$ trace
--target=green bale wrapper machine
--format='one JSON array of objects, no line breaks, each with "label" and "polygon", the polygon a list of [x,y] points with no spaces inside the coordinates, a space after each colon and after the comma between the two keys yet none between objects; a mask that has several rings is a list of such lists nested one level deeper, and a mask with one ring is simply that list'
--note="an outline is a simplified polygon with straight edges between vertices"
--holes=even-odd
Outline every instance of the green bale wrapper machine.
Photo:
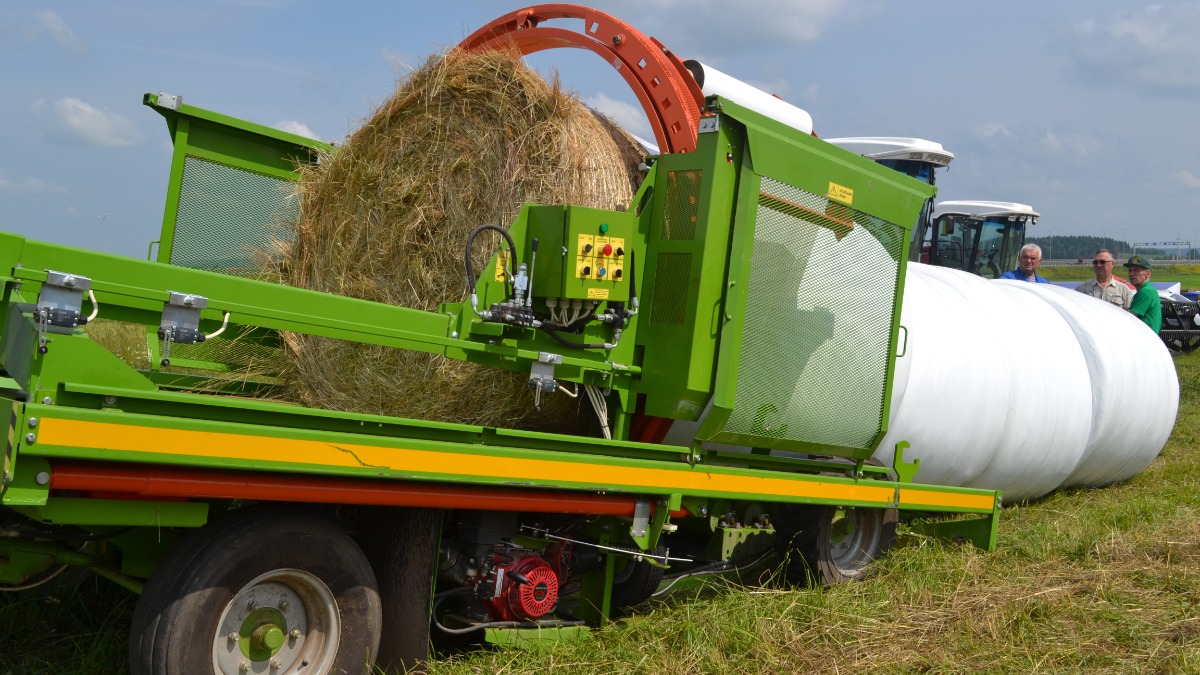
[{"label": "green bale wrapper machine", "polygon": [[[132,673],[361,672],[372,661],[388,668],[427,659],[430,635],[504,642],[579,632],[650,596],[666,576],[732,571],[781,559],[790,580],[853,580],[892,542],[898,517],[931,534],[994,548],[1000,496],[997,492],[914,484],[915,462],[880,468],[867,462],[886,430],[893,369],[906,338],[899,319],[910,231],[934,189],[718,96],[705,100],[691,149],[655,156],[629,210],[608,211],[564,205],[527,205],[485,268],[465,271],[474,283],[466,301],[455,291],[438,312],[424,312],[245,279],[245,251],[285,202],[280,190],[319,144],[184,104],[177,97],[147,94],[146,103],[166,118],[176,146],[167,216],[156,262],[142,261],[0,235],[0,388],[9,402],[0,517],[0,582],[34,584],[64,564],[84,566],[140,594],[129,646]],[[536,397],[580,395],[597,417],[596,436],[573,436],[329,411],[246,396],[274,385],[268,375],[250,384],[228,377],[240,364],[227,343],[270,351],[282,330],[431,353],[525,373]],[[83,324],[96,317],[146,326],[155,351],[151,368],[137,370],[92,341]],[[687,443],[659,442],[674,422],[695,425]],[[574,302],[587,310],[574,317],[561,310]]]}]

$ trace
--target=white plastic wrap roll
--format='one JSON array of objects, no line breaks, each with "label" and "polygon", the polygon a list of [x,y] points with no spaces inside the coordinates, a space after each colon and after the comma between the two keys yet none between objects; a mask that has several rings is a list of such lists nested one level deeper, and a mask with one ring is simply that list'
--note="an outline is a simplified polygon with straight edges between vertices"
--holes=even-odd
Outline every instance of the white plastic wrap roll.
[{"label": "white plastic wrap roll", "polygon": [[813,122],[810,114],[806,111],[702,63],[692,60],[683,63],[697,81],[704,96],[716,95],[727,98],[744,107],[776,120],[804,133],[811,133],[813,129]]},{"label": "white plastic wrap roll", "polygon": [[1178,384],[1172,359],[1159,338],[1132,315],[1069,289],[1009,281],[989,281],[963,272],[910,263],[906,285],[902,323],[907,329],[907,351],[899,361],[893,393],[890,428],[875,457],[890,465],[896,441],[910,441],[906,459],[920,458],[923,462],[915,480],[922,483],[1000,489],[1009,502],[1037,498],[1059,487],[1103,484],[1128,478],[1143,470],[1161,450],[1173,426],[1178,402]]},{"label": "white plastic wrap roll", "polygon": [[1127,312],[1079,293],[1042,285],[1010,282],[1054,307],[1073,329],[1089,366],[1093,412],[1091,429],[1086,450],[1075,470],[1064,482],[1064,487],[1101,485],[1129,478],[1145,469],[1164,446],[1174,426],[1179,396],[1177,374],[1172,360],[1159,339],[1140,321]]}]

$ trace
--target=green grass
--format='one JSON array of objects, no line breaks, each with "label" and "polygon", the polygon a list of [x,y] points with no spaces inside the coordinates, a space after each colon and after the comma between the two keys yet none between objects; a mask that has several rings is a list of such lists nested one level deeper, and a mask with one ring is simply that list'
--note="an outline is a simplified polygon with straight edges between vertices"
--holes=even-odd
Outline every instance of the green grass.
[{"label": "green grass", "polygon": [[0,593],[0,675],[47,675],[65,673],[84,675],[112,675],[126,672],[126,643],[130,618],[136,598],[126,590],[98,577],[89,577],[71,587],[55,586],[36,592]]},{"label": "green grass", "polygon": [[[1097,489],[1062,491],[1033,504],[1004,509],[998,550],[991,553],[906,535],[863,583],[821,590],[750,589],[717,583],[698,593],[646,606],[640,614],[593,632],[589,638],[572,643],[520,650],[492,649],[439,660],[429,665],[432,675],[503,673],[518,675],[556,670],[567,673],[861,673],[1200,673],[1200,352],[1175,359],[1181,386],[1180,411],[1172,438],[1148,470],[1126,483]],[[104,582],[95,580],[55,599],[0,593],[0,675],[67,673],[107,675],[124,671],[124,644],[132,598]]]},{"label": "green grass", "polygon": [[[1194,265],[1157,266],[1152,274],[1153,281],[1179,282],[1182,291],[1200,289],[1200,266]],[[1050,281],[1082,281],[1093,278],[1093,273],[1090,265],[1064,265],[1038,268],[1039,273]],[[1118,266],[1114,272],[1123,278],[1127,278],[1125,269]]]},{"label": "green grass", "polygon": [[1176,430],[1164,451],[1146,472],[1123,484],[1099,489],[1063,491],[1032,505],[1007,508],[1002,515],[999,550],[990,553],[906,536],[866,582],[823,590],[753,590],[714,586],[701,600],[677,599],[648,608],[643,614],[595,633],[590,640],[532,652],[501,650],[464,655],[432,664],[434,675],[541,672],[556,667],[568,672],[707,673],[881,672],[886,673],[1074,673],[1117,672],[1200,673],[1200,373],[1200,353],[1177,359],[1182,391]]}]

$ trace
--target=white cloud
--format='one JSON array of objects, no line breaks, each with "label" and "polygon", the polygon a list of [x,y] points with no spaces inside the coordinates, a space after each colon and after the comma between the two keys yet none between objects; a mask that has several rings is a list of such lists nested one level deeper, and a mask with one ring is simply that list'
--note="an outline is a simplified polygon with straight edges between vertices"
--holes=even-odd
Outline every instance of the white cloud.
[{"label": "white cloud", "polygon": [[281,130],[304,137],[321,140],[319,136],[303,123],[298,121],[290,120],[284,120],[276,124],[275,127]]},{"label": "white cloud", "polygon": [[1190,189],[1200,189],[1200,177],[1188,170],[1180,170],[1172,175],[1172,180],[1178,184]]},{"label": "white cloud", "polygon": [[876,11],[880,3],[849,0],[760,0],[738,7],[714,0],[617,0],[605,3],[604,11],[639,29],[647,35],[663,38],[666,31],[662,27],[670,27],[671,42],[668,46],[680,54],[687,54],[700,60],[713,59],[711,65],[721,67],[715,52],[725,55],[748,50],[789,46],[819,39],[831,23],[859,14]]},{"label": "white cloud", "polygon": [[796,104],[791,95],[790,97],[791,86],[788,81],[782,78],[778,78],[769,82],[765,81],[749,80],[746,83],[764,92],[777,97],[789,103]]},{"label": "white cloud", "polygon": [[820,84],[813,83],[805,87],[796,98],[796,101],[803,102],[807,105],[815,105],[824,101],[825,97]]},{"label": "white cloud", "polygon": [[2,169],[0,169],[0,192],[23,194],[40,194],[65,192],[64,188],[56,184],[39,179],[30,177],[19,179],[10,179]]},{"label": "white cloud", "polygon": [[1069,44],[1077,71],[1088,81],[1095,84],[1123,84],[1154,93],[1174,95],[1194,95],[1200,92],[1200,42],[1194,38],[1200,31],[1200,2],[1149,5],[1137,12],[1124,14],[1102,21],[1091,19],[1078,23]]},{"label": "white cloud", "polygon": [[1051,131],[1046,131],[1040,142],[1043,148],[1057,154],[1069,154],[1081,157],[1085,157],[1093,154],[1100,149],[1100,143],[1094,139],[1076,134],[1061,134]]},{"label": "white cloud", "polygon": [[380,51],[383,61],[390,66],[397,76],[406,76],[426,61],[427,57],[419,56],[411,52],[398,52],[385,48]]},{"label": "white cloud", "polygon": [[651,140],[654,138],[645,113],[642,108],[623,101],[611,98],[602,93],[598,93],[593,96],[583,99],[585,104],[609,118],[629,133]]},{"label": "white cloud", "polygon": [[71,97],[65,97],[49,104],[43,99],[36,100],[31,108],[45,130],[60,139],[105,147],[129,147],[143,143],[143,137],[134,124],[126,118],[110,111],[99,109],[79,99]]},{"label": "white cloud", "polygon": [[61,46],[77,53],[83,54],[87,51],[86,46],[59,15],[52,11],[39,12],[38,17],[42,29]]},{"label": "white cloud", "polygon": [[973,132],[976,137],[982,140],[994,140],[1015,139],[1016,135],[1000,123],[985,123],[975,127]]}]

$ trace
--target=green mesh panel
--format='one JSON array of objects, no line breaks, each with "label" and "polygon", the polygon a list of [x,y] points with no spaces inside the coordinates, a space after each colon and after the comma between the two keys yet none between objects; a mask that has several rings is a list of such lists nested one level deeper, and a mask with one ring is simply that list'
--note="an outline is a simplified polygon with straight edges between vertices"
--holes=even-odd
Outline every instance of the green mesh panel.
[{"label": "green mesh panel", "polygon": [[181,266],[237,274],[254,273],[254,259],[259,253],[270,249],[272,241],[281,237],[286,230],[279,226],[294,220],[297,205],[287,198],[293,187],[290,182],[189,156],[186,160],[169,262]]},{"label": "green mesh panel", "polygon": [[664,240],[694,240],[698,217],[699,190],[703,172],[695,169],[686,171],[670,171],[667,175],[667,183],[660,237]]},{"label": "green mesh panel", "polygon": [[723,431],[767,438],[857,449],[869,449],[881,428],[889,362],[889,342],[895,307],[899,257],[903,247],[903,228],[777,181],[764,177],[760,193],[734,409]]},{"label": "green mesh panel", "polygon": [[[186,158],[170,258],[171,264],[238,275],[255,275],[258,270],[257,258],[270,249],[273,241],[287,237],[287,229],[279,226],[295,220],[296,206],[288,197],[293,187],[291,182],[190,156]],[[280,368],[281,356],[278,349],[242,339],[232,330],[221,337],[193,345],[175,344],[171,350],[172,361],[185,359],[207,362],[214,368],[229,368],[250,375],[257,373],[273,373]]]},{"label": "green mesh panel", "polygon": [[657,259],[650,317],[650,323],[656,325],[684,325],[686,316],[688,284],[692,265],[692,253],[659,253]]}]

